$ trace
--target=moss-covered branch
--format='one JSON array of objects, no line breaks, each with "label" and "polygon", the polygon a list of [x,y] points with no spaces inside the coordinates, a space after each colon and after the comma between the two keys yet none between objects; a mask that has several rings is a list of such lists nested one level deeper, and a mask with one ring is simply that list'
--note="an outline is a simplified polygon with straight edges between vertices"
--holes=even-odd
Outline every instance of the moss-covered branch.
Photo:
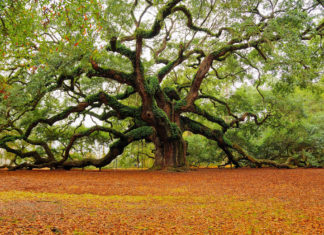
[{"label": "moss-covered branch", "polygon": [[98,65],[93,62],[92,64],[93,70],[87,73],[87,76],[90,78],[95,77],[99,77],[108,78],[116,81],[122,84],[134,85],[134,74],[132,73],[126,73],[112,69],[108,69],[99,67]]},{"label": "moss-covered branch", "polygon": [[51,149],[45,141],[36,140],[26,139],[25,141],[30,144],[41,146],[42,146],[45,151],[46,155],[47,153],[48,159],[49,161],[53,161],[55,160],[54,155]]},{"label": "moss-covered branch", "polygon": [[15,154],[17,156],[18,156],[23,159],[26,158],[33,158],[35,162],[35,164],[45,163],[48,162],[48,159],[42,158],[40,154],[36,151],[34,151],[24,152],[20,150],[14,149],[10,147],[6,144],[2,144],[1,147],[7,151],[7,152]]},{"label": "moss-covered branch", "polygon": [[128,86],[125,91],[124,93],[120,93],[115,96],[116,99],[121,100],[126,99],[131,96],[131,95],[136,93],[135,89],[131,86]]},{"label": "moss-covered branch", "polygon": [[172,13],[179,11],[183,13],[186,16],[187,20],[187,25],[191,30],[196,31],[204,32],[211,36],[216,37],[220,37],[223,31],[227,31],[231,32],[232,30],[232,29],[228,27],[221,27],[217,33],[213,33],[210,29],[194,25],[192,15],[191,13],[185,6],[181,5],[179,6],[177,6],[172,9]]},{"label": "moss-covered branch", "polygon": [[224,134],[230,126],[225,122],[222,118],[216,117],[212,115],[206,111],[202,109],[196,105],[195,105],[191,112],[199,115],[205,118],[209,121],[219,124],[222,127]]},{"label": "moss-covered branch", "polygon": [[270,114],[266,114],[264,118],[260,121],[259,120],[258,116],[255,114],[248,112],[245,113],[239,117],[237,115],[233,114],[228,104],[225,102],[212,96],[208,95],[201,95],[197,97],[199,98],[198,99],[202,98],[205,99],[209,99],[225,106],[227,111],[229,115],[235,118],[235,119],[230,122],[228,126],[228,124],[226,124],[227,128],[225,129],[227,129],[230,127],[239,126],[239,123],[245,121],[247,117],[252,117],[256,125],[262,125],[270,116]]},{"label": "moss-covered branch", "polygon": [[264,43],[268,43],[273,41],[277,41],[281,39],[282,38],[278,35],[274,35],[271,37],[267,38],[261,37],[260,39],[248,41],[244,43],[234,44],[229,44],[211,53],[212,57],[213,55],[213,60],[223,60],[228,56],[228,52],[229,53],[240,50],[250,48],[254,48],[259,45]]},{"label": "moss-covered branch", "polygon": [[190,51],[185,54],[183,54],[183,52],[184,48],[180,49],[180,50],[176,59],[172,61],[166,61],[167,63],[165,66],[158,71],[158,78],[160,83],[166,75],[170,73],[175,67],[179,65],[186,60],[192,55],[194,54],[198,54],[202,57],[205,55],[203,51],[198,49]]},{"label": "moss-covered branch", "polygon": [[181,117],[181,122],[183,130],[186,130],[192,132],[192,133],[201,135],[209,139],[216,141],[219,147],[224,151],[228,158],[230,162],[234,164],[236,167],[240,167],[238,160],[234,157],[229,149],[230,148],[232,144],[224,135],[222,131],[218,130],[213,130],[207,127],[200,123],[190,119],[186,117]]},{"label": "moss-covered branch", "polygon": [[121,43],[122,42],[116,39],[118,38],[114,37],[110,40],[110,43],[106,48],[107,51],[110,51],[119,53],[119,54],[124,56],[128,58],[132,64],[134,70],[135,72],[136,66],[136,53],[137,52],[133,51]]},{"label": "moss-covered branch", "polygon": [[11,117],[7,122],[0,125],[0,131],[5,131],[5,129],[12,125],[22,117],[28,113],[34,111],[41,101],[44,96],[49,93],[61,88],[63,85],[64,81],[69,80],[73,83],[72,81],[76,79],[78,77],[84,72],[81,67],[82,66],[77,66],[71,71],[66,71],[61,73],[56,80],[55,83],[51,82],[49,82],[45,83],[45,89],[36,93],[35,97],[31,100],[24,104],[24,106],[21,106],[21,111],[15,118]]},{"label": "moss-covered branch", "polygon": [[103,167],[109,164],[110,163],[123,152],[124,148],[132,142],[146,138],[150,136],[154,133],[154,129],[152,127],[144,126],[143,126],[128,132],[124,135],[127,136],[118,140],[112,144],[111,143],[110,148],[108,154],[104,156],[104,157],[100,159],[86,158],[81,160],[77,160],[65,161],[62,165],[63,167],[68,169],[73,168],[79,168],[92,165],[92,166],[99,167]]},{"label": "moss-covered branch", "polygon": [[248,41],[248,42],[237,44],[228,44],[206,56],[200,65],[196,73],[192,82],[190,90],[186,97],[187,103],[183,110],[187,110],[191,108],[198,96],[198,92],[203,80],[206,76],[210,69],[214,60],[222,61],[228,57],[232,52],[257,46],[264,43],[268,43],[270,41],[277,41],[281,38],[279,35],[275,35],[269,38],[265,38],[261,37],[260,39]]},{"label": "moss-covered branch", "polygon": [[97,118],[98,120],[105,121],[112,117],[118,117],[118,113],[114,110],[110,110],[109,112],[104,112],[101,114],[95,113],[97,112],[87,111],[86,114],[91,116]]},{"label": "moss-covered branch", "polygon": [[[182,129],[190,131],[194,133],[202,135],[209,139],[214,140],[218,143],[218,145],[226,154],[231,162],[233,162],[237,167],[240,166],[239,163],[240,160],[246,160],[253,164],[257,165],[259,168],[263,165],[276,167],[279,168],[293,168],[297,167],[288,163],[290,162],[284,163],[277,163],[277,162],[265,159],[257,159],[251,156],[244,151],[241,147],[234,143],[231,143],[224,135],[221,131],[217,130],[212,130],[198,122],[192,120],[186,117],[181,117],[182,125]],[[242,159],[235,159],[233,155],[229,149],[233,149],[234,150],[241,155]]]},{"label": "moss-covered branch", "polygon": [[111,133],[116,137],[123,139],[125,139],[128,137],[122,133],[115,130],[111,128],[100,126],[95,126],[86,130],[75,134],[71,137],[69,142],[66,148],[64,153],[63,158],[58,164],[60,164],[64,162],[68,159],[70,155],[70,151],[74,144],[76,140],[77,140],[84,137],[89,136],[93,133],[98,131],[101,132],[107,132]]},{"label": "moss-covered branch", "polygon": [[115,110],[117,113],[117,117],[123,117],[121,118],[129,117],[140,118],[141,108],[129,106],[125,105],[118,101],[116,97],[112,96],[109,95],[103,92],[100,92],[98,95],[101,102]]},{"label": "moss-covered branch", "polygon": [[257,159],[251,156],[244,151],[241,147],[236,144],[232,144],[231,147],[233,149],[239,153],[243,158],[243,159],[247,160],[252,163],[255,164],[260,167],[263,165],[276,167],[277,168],[286,168],[290,169],[298,167],[290,164],[288,160],[287,163],[278,163],[274,161],[265,159]]},{"label": "moss-covered branch", "polygon": [[[117,132],[113,129],[102,127],[94,127],[84,132],[76,134],[74,137],[75,139],[90,135],[92,133],[95,131],[105,131],[112,132],[117,136],[121,138],[110,145],[108,154],[100,159],[89,158],[85,158],[81,160],[70,160],[66,161],[65,157],[60,161],[47,161],[31,163],[26,163],[18,164],[14,166],[6,166],[11,170],[23,169],[28,168],[44,168],[44,167],[69,169],[74,168],[82,168],[88,166],[103,167],[107,165],[122,153],[125,147],[131,143],[131,142],[143,139],[153,135],[154,131],[153,127],[144,126],[125,132],[125,134]],[[28,155],[32,155],[32,153],[28,153]]]},{"label": "moss-covered branch", "polygon": [[136,31],[136,36],[143,38],[147,38],[146,39],[155,37],[156,36],[159,34],[164,25],[164,19],[169,16],[172,12],[172,8],[182,1],[183,0],[170,0],[159,10],[152,26],[150,30],[146,30],[141,28],[138,28]]},{"label": "moss-covered branch", "polygon": [[133,51],[124,45],[115,37],[114,37],[110,40],[110,44],[106,47],[107,51],[117,52],[118,53],[128,58],[130,61],[134,61],[136,57],[136,53],[137,52]]},{"label": "moss-covered branch", "polygon": [[213,96],[209,95],[199,95],[197,99],[208,99],[212,101],[216,102],[225,106],[228,114],[229,115],[235,118],[239,118],[234,114],[233,114],[228,104],[225,102]]},{"label": "moss-covered branch", "polygon": [[85,111],[88,106],[94,105],[95,102],[100,102],[113,108],[116,112],[117,116],[122,118],[131,117],[140,118],[140,112],[141,112],[140,108],[127,106],[119,102],[114,96],[110,96],[104,92],[100,92],[93,95],[88,96],[85,100],[85,102],[82,102],[74,106],[70,106],[65,109],[60,113],[49,118],[40,118],[32,122],[28,127],[25,132],[19,136],[10,135],[6,135],[6,136],[0,139],[0,146],[9,142],[13,142],[17,140],[21,140],[22,139],[27,140],[31,133],[34,128],[39,124],[43,123],[51,126],[53,124],[66,118],[73,113],[81,113]]},{"label": "moss-covered branch", "polygon": [[[17,156],[21,158],[22,159],[28,158],[32,158],[33,160],[33,164],[45,164],[56,161],[54,157],[54,155],[52,151],[46,142],[38,140],[36,140],[26,139],[25,141],[30,144],[38,146],[42,146],[47,156],[45,159],[39,152],[35,151],[29,151],[25,152],[21,150],[10,147],[5,143],[1,144],[0,147],[1,148],[5,149],[7,152],[12,153],[17,157]],[[18,164],[14,160],[13,163]]]},{"label": "moss-covered branch", "polygon": [[82,102],[75,106],[71,106],[62,111],[62,112],[47,119],[45,118],[41,118],[36,120],[29,125],[25,132],[23,136],[24,139],[27,139],[30,134],[35,127],[39,124],[44,123],[42,124],[52,125],[56,122],[57,122],[66,118],[72,113],[79,113],[83,111],[94,102],[98,100],[98,99],[94,100],[91,100],[91,102]]}]

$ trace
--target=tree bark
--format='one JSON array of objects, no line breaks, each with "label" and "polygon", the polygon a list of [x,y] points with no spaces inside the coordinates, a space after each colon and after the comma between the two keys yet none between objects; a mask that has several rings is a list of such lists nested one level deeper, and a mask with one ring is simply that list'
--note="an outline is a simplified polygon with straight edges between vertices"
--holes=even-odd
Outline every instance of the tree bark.
[{"label": "tree bark", "polygon": [[154,144],[156,149],[155,150],[155,163],[154,161],[153,169],[167,170],[186,170],[187,167],[186,160],[187,144],[183,138],[181,137],[178,139],[172,140],[168,140],[162,141],[159,137],[155,137],[153,141]]}]

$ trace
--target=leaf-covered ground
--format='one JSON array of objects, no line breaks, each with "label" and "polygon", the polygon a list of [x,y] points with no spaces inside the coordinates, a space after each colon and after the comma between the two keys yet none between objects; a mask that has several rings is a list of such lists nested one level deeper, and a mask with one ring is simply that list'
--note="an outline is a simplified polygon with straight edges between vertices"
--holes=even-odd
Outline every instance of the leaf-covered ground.
[{"label": "leaf-covered ground", "polygon": [[109,233],[126,234],[221,234],[226,233],[233,234],[324,234],[324,171],[320,169],[303,169],[289,170],[267,169],[208,169],[182,173],[155,172],[141,171],[107,171],[101,172],[79,171],[20,171],[14,172],[0,171],[0,234],[105,234]]}]

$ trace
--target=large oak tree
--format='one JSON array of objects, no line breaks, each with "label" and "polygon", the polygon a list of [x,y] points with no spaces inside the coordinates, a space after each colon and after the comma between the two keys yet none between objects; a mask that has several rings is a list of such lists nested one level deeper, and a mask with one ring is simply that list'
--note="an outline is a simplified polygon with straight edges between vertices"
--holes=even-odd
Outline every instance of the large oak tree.
[{"label": "large oak tree", "polygon": [[[300,0],[144,0],[121,1],[111,0],[35,0],[11,1],[7,0],[0,3],[1,58],[0,63],[1,78],[0,85],[0,147],[15,156],[9,167],[13,169],[50,167],[66,169],[89,166],[103,167],[120,155],[126,146],[135,141],[144,139],[155,146],[155,168],[186,168],[186,156],[187,144],[183,137],[185,130],[215,141],[235,166],[239,167],[242,160],[251,162],[257,166],[268,165],[287,168],[292,167],[291,162],[283,163],[253,157],[225,136],[227,131],[249,121],[261,126],[271,115],[271,108],[265,101],[263,112],[253,113],[249,111],[236,113],[233,104],[229,104],[221,94],[223,89],[233,90],[231,83],[235,85],[246,82],[253,84],[263,99],[262,89],[269,89],[273,86],[292,87],[296,85],[306,86],[318,80],[321,75],[323,63],[323,38],[324,29],[322,1]],[[86,138],[94,145],[109,143],[106,154],[100,158],[86,157],[76,159],[72,157]],[[217,112],[211,105],[224,108],[224,113]],[[92,126],[86,125],[92,118]]]}]

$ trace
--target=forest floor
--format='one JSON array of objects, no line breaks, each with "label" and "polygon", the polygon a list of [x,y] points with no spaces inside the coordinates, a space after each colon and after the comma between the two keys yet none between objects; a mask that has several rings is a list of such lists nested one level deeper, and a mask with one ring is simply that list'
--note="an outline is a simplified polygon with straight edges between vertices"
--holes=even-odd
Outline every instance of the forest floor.
[{"label": "forest floor", "polygon": [[324,169],[298,169],[290,170],[268,169],[201,169],[197,171],[181,173],[112,170],[99,172],[95,171],[18,171],[14,172],[0,171],[0,234],[140,234],[300,234],[324,234]]}]

